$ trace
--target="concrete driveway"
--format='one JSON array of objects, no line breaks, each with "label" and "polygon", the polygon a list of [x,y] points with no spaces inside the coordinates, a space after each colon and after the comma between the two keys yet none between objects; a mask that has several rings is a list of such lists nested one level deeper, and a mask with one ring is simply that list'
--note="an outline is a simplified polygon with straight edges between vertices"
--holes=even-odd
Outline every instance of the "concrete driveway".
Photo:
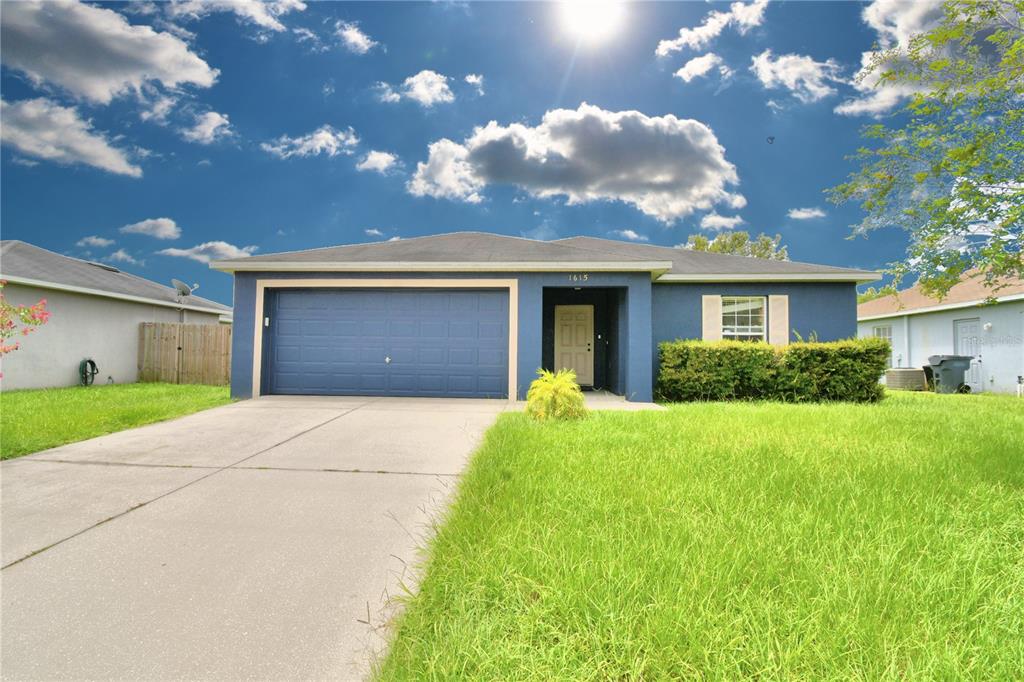
[{"label": "concrete driveway", "polygon": [[387,621],[394,611],[388,599],[412,584],[417,553],[464,464],[485,431],[510,404],[504,401],[424,399],[294,398],[268,397],[217,408],[183,418],[106,436],[2,463],[2,655],[0,667],[4,679],[357,679],[364,676],[385,642]]}]

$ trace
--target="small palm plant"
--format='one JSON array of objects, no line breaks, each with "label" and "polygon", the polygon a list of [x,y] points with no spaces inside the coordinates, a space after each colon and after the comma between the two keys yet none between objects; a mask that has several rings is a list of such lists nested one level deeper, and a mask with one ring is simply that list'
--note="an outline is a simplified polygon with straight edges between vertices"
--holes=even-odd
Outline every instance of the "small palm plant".
[{"label": "small palm plant", "polygon": [[537,420],[542,421],[550,419],[564,420],[584,418],[587,413],[583,395],[573,370],[564,369],[557,372],[539,369],[537,373],[539,378],[532,382],[527,394],[526,413]]}]

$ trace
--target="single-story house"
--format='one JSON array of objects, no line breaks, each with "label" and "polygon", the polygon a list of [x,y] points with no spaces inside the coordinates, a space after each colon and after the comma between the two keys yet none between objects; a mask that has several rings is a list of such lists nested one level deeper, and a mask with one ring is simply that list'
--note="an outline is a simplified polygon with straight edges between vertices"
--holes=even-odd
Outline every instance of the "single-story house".
[{"label": "single-story house", "polygon": [[69,386],[79,384],[79,363],[91,358],[97,365],[96,383],[132,383],[138,379],[139,325],[143,322],[182,322],[190,324],[231,323],[231,308],[195,295],[179,296],[177,290],[122,271],[110,265],[72,258],[17,240],[0,240],[0,279],[5,280],[4,295],[10,303],[31,305],[45,298],[51,315],[49,321],[21,340],[21,348],[4,357],[0,387],[4,390]]},{"label": "single-story house", "polygon": [[964,381],[973,391],[1015,392],[1019,377],[1024,375],[1024,279],[1004,280],[1002,289],[994,290],[984,286],[982,273],[970,270],[940,301],[926,296],[918,286],[860,304],[858,308],[858,335],[889,339],[893,348],[891,367],[919,368],[927,365],[929,356],[947,354],[975,357]]},{"label": "single-story house", "polygon": [[307,394],[523,398],[538,368],[573,368],[582,386],[604,389],[636,401],[651,401],[659,341],[677,339],[757,339],[785,345],[798,334],[826,340],[854,337],[856,330],[856,283],[877,280],[875,272],[793,262],[766,260],[583,237],[543,241],[476,232],[464,232],[386,242],[332,247],[217,261],[211,267],[234,274],[235,332],[232,353],[232,395],[242,398],[267,394]]}]

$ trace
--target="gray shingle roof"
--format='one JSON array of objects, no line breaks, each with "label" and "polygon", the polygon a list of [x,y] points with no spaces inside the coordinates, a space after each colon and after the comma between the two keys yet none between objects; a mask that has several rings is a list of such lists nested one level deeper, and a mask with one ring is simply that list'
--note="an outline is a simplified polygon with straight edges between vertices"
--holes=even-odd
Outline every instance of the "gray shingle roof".
[{"label": "gray shingle roof", "polygon": [[[602,259],[593,253],[562,244],[479,232],[459,232],[454,233],[384,242],[337,246],[290,252],[257,255],[240,259],[218,261],[218,265],[222,264],[246,262],[287,263],[320,262],[345,263],[375,262],[418,263],[537,262],[584,262]],[[610,260],[643,261],[645,258],[623,257],[611,255]]]},{"label": "gray shingle roof", "polygon": [[248,270],[357,270],[361,267],[377,271],[390,269],[396,271],[475,265],[484,270],[488,264],[501,265],[500,269],[514,270],[517,265],[560,264],[577,264],[593,269],[599,264],[607,269],[648,271],[670,276],[714,277],[719,276],[754,277],[761,274],[770,277],[814,277],[868,281],[876,278],[875,274],[859,270],[785,261],[774,261],[585,237],[543,241],[478,232],[458,232],[396,241],[327,247],[300,251],[257,255],[244,258],[216,261],[210,266],[225,271]]},{"label": "gray shingle roof", "polygon": [[784,275],[788,274],[799,275],[830,274],[875,277],[875,273],[862,270],[791,261],[780,261],[733,255],[696,251],[688,249],[631,243],[590,237],[573,237],[559,240],[554,243],[571,245],[577,248],[618,254],[651,260],[668,260],[672,262],[672,267],[668,274],[705,275]]},{"label": "gray shingle roof", "polygon": [[[162,285],[122,271],[108,265],[95,263],[58,254],[19,240],[2,240],[0,244],[0,279],[8,279],[13,282],[24,280],[52,284],[58,287],[72,287],[146,299],[166,304],[178,304],[175,288]],[[219,313],[230,313],[232,308],[192,294],[181,303],[194,308],[203,308]]]}]

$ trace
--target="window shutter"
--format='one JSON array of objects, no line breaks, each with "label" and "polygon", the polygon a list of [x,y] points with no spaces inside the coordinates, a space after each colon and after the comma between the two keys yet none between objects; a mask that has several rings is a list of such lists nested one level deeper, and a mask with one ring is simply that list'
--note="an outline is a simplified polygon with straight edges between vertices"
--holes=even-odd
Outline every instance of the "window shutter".
[{"label": "window shutter", "polygon": [[769,295],[768,300],[768,342],[774,345],[783,346],[789,344],[789,316],[788,295]]},{"label": "window shutter", "polygon": [[706,341],[718,341],[722,339],[722,305],[721,296],[715,295],[702,295],[702,339]]}]

